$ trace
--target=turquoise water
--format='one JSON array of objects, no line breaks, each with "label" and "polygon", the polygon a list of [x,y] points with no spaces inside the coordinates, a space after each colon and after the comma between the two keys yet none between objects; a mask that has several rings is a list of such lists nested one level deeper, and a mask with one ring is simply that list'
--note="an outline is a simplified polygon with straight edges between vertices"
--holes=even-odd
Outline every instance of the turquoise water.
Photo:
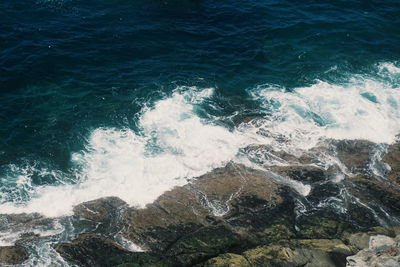
[{"label": "turquoise water", "polygon": [[[400,130],[400,1],[215,1],[201,0],[133,1],[29,0],[12,1],[0,1],[0,213],[17,212],[39,212],[49,216],[69,215],[73,205],[99,197],[112,195],[120,197],[132,205],[143,206],[173,186],[185,184],[190,179],[232,161],[273,164],[240,152],[244,147],[255,144],[271,144],[277,149],[295,153],[306,150],[327,139],[365,139],[384,144],[392,143]],[[243,120],[254,116],[264,118],[259,125],[239,124]],[[305,192],[310,189],[297,185],[300,191]],[[325,168],[331,163],[327,161],[321,163]]]}]

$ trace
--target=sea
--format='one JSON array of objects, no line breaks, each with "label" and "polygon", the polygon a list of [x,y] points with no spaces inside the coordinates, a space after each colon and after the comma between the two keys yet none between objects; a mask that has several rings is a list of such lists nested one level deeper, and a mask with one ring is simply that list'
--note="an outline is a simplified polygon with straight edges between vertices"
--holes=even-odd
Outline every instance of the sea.
[{"label": "sea", "polygon": [[[269,145],[275,149],[296,155],[308,150],[327,140],[367,140],[386,147],[395,142],[400,130],[400,0],[223,0],[1,0],[0,9],[0,214],[21,213],[37,213],[53,218],[72,215],[72,207],[82,202],[108,196],[117,196],[132,206],[143,207],[174,186],[184,185],[199,176],[230,162],[236,162],[257,168],[278,163],[254,153],[246,153],[245,147],[256,145]],[[67,265],[52,249],[51,240],[38,246],[25,266]],[[18,234],[3,229],[0,233],[0,245],[12,245]],[[320,167],[327,168],[338,159],[332,156],[320,161]],[[297,190],[306,196],[310,190],[309,185],[293,183]],[[52,230],[68,237],[68,228],[61,223]],[[247,123],[256,117],[258,123]]]}]

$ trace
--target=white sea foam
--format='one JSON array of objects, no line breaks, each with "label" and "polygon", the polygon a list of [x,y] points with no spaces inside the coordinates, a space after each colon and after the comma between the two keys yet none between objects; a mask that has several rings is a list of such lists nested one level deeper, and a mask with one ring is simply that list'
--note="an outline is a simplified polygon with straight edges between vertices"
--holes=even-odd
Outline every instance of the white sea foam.
[{"label": "white sea foam", "polygon": [[322,81],[318,81],[309,87],[297,88],[292,92],[287,92],[282,88],[271,85],[262,86],[250,92],[260,102],[262,107],[267,110],[272,110],[272,116],[267,117],[255,126],[247,125],[242,126],[245,130],[260,133],[262,129],[267,137],[273,137],[271,142],[278,148],[285,150],[296,149],[301,149],[305,150],[313,147],[320,141],[327,138],[338,139],[363,139],[378,143],[391,143],[395,141],[395,137],[400,131],[400,88],[395,88],[389,84],[359,77],[354,77],[347,83],[342,85],[332,84]]},{"label": "white sea foam", "polygon": [[[199,176],[232,160],[246,164],[250,162],[247,158],[237,157],[239,149],[252,144],[267,144],[278,150],[294,153],[310,149],[325,139],[364,139],[379,143],[392,143],[400,130],[400,89],[392,84],[356,75],[346,83],[336,84],[319,81],[308,87],[297,88],[288,93],[285,88],[274,85],[264,85],[250,91],[251,96],[260,103],[260,108],[272,114],[261,119],[256,123],[243,123],[235,130],[231,131],[225,128],[203,120],[196,114],[195,109],[213,94],[213,89],[179,88],[171,95],[142,110],[138,120],[139,133],[130,129],[104,128],[95,129],[91,134],[85,149],[72,155],[72,160],[77,167],[78,184],[74,185],[42,186],[33,187],[22,177],[17,178],[17,183],[23,189],[28,184],[30,199],[24,206],[10,202],[0,205],[0,213],[39,212],[48,216],[57,216],[71,214],[73,206],[85,201],[107,196],[117,196],[130,204],[142,207],[173,187],[185,184],[193,177]],[[293,186],[306,195],[311,188],[292,183]],[[326,161],[327,165],[334,161],[328,155]],[[263,161],[277,161],[277,159],[266,157]]]},{"label": "white sea foam", "polygon": [[72,155],[72,160],[79,166],[81,171],[77,174],[80,178],[80,182],[76,185],[52,186],[35,187],[35,196],[26,205],[17,206],[12,203],[7,203],[0,206],[0,213],[39,212],[48,216],[57,216],[71,214],[73,206],[82,202],[106,196],[117,196],[132,205],[142,206],[153,201],[165,191],[173,187],[187,183],[187,179],[203,174],[215,168],[222,166],[235,157],[238,149],[250,142],[244,136],[234,133],[223,127],[207,124],[193,112],[194,104],[199,103],[213,93],[212,89],[200,90],[191,87],[184,90],[176,90],[171,97],[158,101],[153,107],[144,109],[139,120],[140,135],[129,129],[101,128],[94,130],[89,139],[85,150]]},{"label": "white sea foam", "polygon": [[379,64],[378,65],[378,69],[381,74],[385,72],[387,72],[391,74],[400,74],[400,67],[396,66],[397,65],[391,62],[384,62]]}]

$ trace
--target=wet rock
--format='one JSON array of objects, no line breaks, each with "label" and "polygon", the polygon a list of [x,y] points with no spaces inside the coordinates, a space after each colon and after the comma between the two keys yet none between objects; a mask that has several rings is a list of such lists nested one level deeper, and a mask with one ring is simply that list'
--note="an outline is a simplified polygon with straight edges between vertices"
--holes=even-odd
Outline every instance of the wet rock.
[{"label": "wet rock", "polygon": [[370,162],[371,156],[375,149],[377,145],[369,141],[363,140],[342,140],[338,141],[334,141],[330,142],[334,145],[338,157],[345,166],[353,173],[368,175],[369,171],[368,165]]},{"label": "wet rock", "polygon": [[259,244],[284,237],[288,238],[294,235],[293,212],[293,192],[288,188],[275,182],[263,172],[252,170],[240,165],[229,164],[224,168],[216,169],[184,187],[178,187],[164,194],[144,209],[128,209],[124,216],[126,228],[125,236],[129,239],[156,252],[161,252],[174,258],[183,265],[195,264],[222,253],[245,248],[251,244]]},{"label": "wet rock", "polygon": [[[110,240],[94,235],[79,237],[72,242],[58,245],[57,250],[67,260],[86,266],[104,261],[108,264],[133,263],[137,262],[153,264],[166,263],[181,266],[229,266],[235,264],[249,264],[253,266],[345,266],[346,257],[365,247],[365,234],[353,235],[357,231],[369,229],[380,224],[372,208],[390,207],[389,211],[397,214],[399,194],[396,189],[371,178],[349,177],[340,182],[329,181],[329,172],[317,167],[300,165],[273,168],[275,172],[292,179],[312,184],[312,190],[308,196],[301,196],[293,189],[277,181],[271,172],[264,172],[251,169],[238,164],[229,163],[226,167],[216,169],[192,181],[188,185],[175,188],[163,194],[155,201],[142,209],[127,208],[124,202],[116,198],[109,198],[83,203],[74,208],[75,217],[102,223],[121,214],[118,226],[124,237],[151,252],[140,254],[123,249]],[[361,203],[348,196],[348,192],[354,194]],[[89,253],[90,257],[83,257]]]},{"label": "wet rock", "polygon": [[120,208],[126,205],[126,203],[120,199],[116,197],[106,197],[82,203],[78,205],[73,208],[74,215],[89,220],[97,222],[104,222],[109,220],[115,216],[119,208]]},{"label": "wet rock", "polygon": [[309,200],[313,203],[317,205],[321,200],[325,200],[333,197],[340,198],[341,192],[343,188],[341,184],[327,181],[327,182],[318,183],[313,185],[311,190],[307,198]]},{"label": "wet rock", "polygon": [[161,196],[153,203],[149,205],[144,209],[128,209],[124,215],[124,225],[126,225],[126,229],[125,233],[126,237],[145,248],[151,249],[155,251],[164,251],[172,244],[181,237],[194,231],[204,225],[208,224],[207,220],[208,210],[197,201],[195,193],[187,188],[180,187],[165,193]]},{"label": "wet rock", "polygon": [[297,166],[283,166],[273,167],[271,170],[276,173],[294,180],[307,183],[313,183],[322,181],[326,180],[328,175],[324,169],[315,166],[305,165],[301,165]]},{"label": "wet rock", "polygon": [[387,153],[383,158],[383,161],[387,163],[390,167],[390,171],[388,175],[388,178],[390,181],[398,186],[400,186],[400,141],[399,141],[394,144],[390,146],[389,147]]},{"label": "wet rock", "polygon": [[203,266],[230,266],[222,264],[232,263],[233,264],[240,261],[243,266],[266,267],[275,267],[280,266],[284,267],[289,266],[295,267],[306,266],[345,266],[347,256],[352,255],[351,249],[339,240],[315,239],[307,239],[303,240],[288,240],[281,245],[272,245],[262,246],[245,251],[242,255],[236,255],[229,257],[225,254],[212,259],[206,262]]},{"label": "wet rock", "polygon": [[22,230],[32,228],[30,229],[45,227],[53,225],[53,220],[50,218],[46,218],[38,213],[22,213],[20,214],[0,214],[0,230],[8,230],[12,229],[15,232],[24,231]]},{"label": "wet rock", "polygon": [[345,218],[339,214],[333,212],[329,210],[321,209],[308,214],[302,216],[297,219],[296,224],[298,230],[297,235],[301,238],[320,238],[325,239],[338,238],[344,230],[352,229],[351,224],[345,220]]},{"label": "wet rock", "polygon": [[214,227],[203,227],[190,234],[184,236],[178,240],[170,247],[166,253],[167,255],[172,257],[181,266],[187,266],[202,262],[225,251],[233,250],[236,247],[240,247],[241,243],[239,236],[223,226],[216,226]]},{"label": "wet rock", "polygon": [[384,235],[390,237],[394,237],[398,234],[400,234],[400,229],[397,227],[392,227],[388,228],[382,227],[373,227],[368,230],[369,231],[364,232],[360,232],[352,233],[344,232],[340,239],[347,245],[352,249],[353,253],[354,254],[361,250],[369,247],[370,242],[370,238],[373,236],[380,235]]},{"label": "wet rock", "polygon": [[0,263],[3,264],[19,264],[25,261],[28,257],[28,252],[26,248],[19,246],[3,246],[5,247],[0,247]]},{"label": "wet rock", "polygon": [[[342,226],[336,229],[346,230],[351,229],[355,232],[365,230],[371,227],[380,225],[373,210],[371,210],[368,206],[356,201],[348,201],[353,197],[348,195],[348,191],[353,190],[353,186],[349,180],[342,183],[328,182],[330,181],[314,184],[312,185],[312,189],[310,193],[306,198],[309,202],[308,203],[311,207],[309,211],[299,217],[299,227],[303,228],[302,224],[305,223],[307,225],[310,221],[312,229],[316,230],[320,227],[312,222],[329,221],[333,220],[337,222]],[[321,236],[321,238],[330,238],[326,234],[325,236]],[[328,224],[333,226],[332,223],[328,223]]]},{"label": "wet rock", "polygon": [[238,115],[234,116],[232,120],[235,125],[239,125],[243,123],[247,124],[250,123],[250,124],[257,123],[257,121],[258,121],[262,122],[263,118],[260,114],[236,114]]},{"label": "wet rock", "polygon": [[41,237],[40,235],[33,232],[27,232],[19,235],[19,239],[14,243],[17,245],[27,245],[32,243],[40,239]]},{"label": "wet rock", "polygon": [[347,267],[354,267],[375,266],[396,267],[400,266],[400,235],[395,238],[391,238],[387,236],[379,235],[370,237],[369,247],[362,250],[353,256],[347,257]]},{"label": "wet rock", "polygon": [[247,251],[243,254],[250,264],[255,267],[284,267],[288,266],[295,267],[299,267],[303,266],[312,267],[326,266],[327,267],[344,266],[343,264],[335,261],[335,256],[326,251],[316,249],[294,248],[287,247],[285,246],[273,245],[269,246],[259,247],[255,249]]},{"label": "wet rock", "polygon": [[[41,238],[38,233],[48,233],[46,234],[56,233],[59,226],[54,222],[57,219],[47,218],[37,213],[32,213],[30,214],[24,213],[20,214],[0,214],[0,234],[2,237],[2,241],[5,242],[24,246],[30,243],[38,240]],[[35,233],[33,231],[34,229]]]},{"label": "wet rock", "polygon": [[149,253],[137,252],[132,252],[123,248],[111,240],[95,234],[82,234],[70,243],[61,243],[56,245],[55,249],[63,258],[72,263],[81,266],[111,266],[126,263],[135,266],[155,266],[160,265],[173,266],[169,262]]},{"label": "wet rock", "polygon": [[207,267],[251,267],[250,263],[246,260],[246,258],[240,255],[230,253],[224,254],[223,254],[209,260],[200,266]]},{"label": "wet rock", "polygon": [[259,164],[263,164],[265,166],[275,166],[291,164],[293,165],[298,164],[311,164],[317,161],[313,154],[313,153],[304,154],[300,155],[294,155],[289,153],[282,150],[275,150],[272,146],[268,145],[252,145],[242,149],[242,152],[254,162]]},{"label": "wet rock", "polygon": [[[398,226],[398,218],[400,218],[400,192],[399,188],[395,187],[388,183],[384,183],[374,179],[370,178],[355,177],[351,177],[346,180],[347,187],[350,192],[359,199],[359,201],[372,208],[376,211],[376,215],[380,219],[392,226]],[[380,213],[383,209],[385,212]],[[387,216],[388,213],[391,216]]]}]

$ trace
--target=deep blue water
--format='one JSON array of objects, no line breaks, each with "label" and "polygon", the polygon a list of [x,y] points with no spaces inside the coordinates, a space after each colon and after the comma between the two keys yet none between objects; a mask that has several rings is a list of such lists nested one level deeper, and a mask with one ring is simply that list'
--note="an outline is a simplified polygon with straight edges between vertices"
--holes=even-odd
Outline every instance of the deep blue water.
[{"label": "deep blue water", "polygon": [[[152,201],[164,191],[233,160],[243,163],[243,157],[260,167],[277,163],[257,153],[247,153],[245,147],[254,144],[265,144],[289,153],[306,150],[327,139],[365,139],[378,143],[391,143],[400,132],[400,0],[339,0],[327,1],[229,0],[225,1],[193,0],[1,0],[0,9],[0,213],[21,212],[39,212],[49,216],[71,214],[72,205],[98,197],[115,195],[133,205],[143,205]],[[33,256],[27,265],[67,264],[56,257],[51,247],[43,244],[30,248]],[[17,234],[0,231],[0,245],[14,243]],[[72,235],[66,225],[50,243]],[[382,218],[390,214],[390,207],[373,207]],[[253,117],[263,118],[256,125],[239,124]],[[333,162],[322,158],[319,164],[327,169]],[[372,173],[381,180],[379,169],[372,164]],[[300,187],[300,194],[310,188]]]},{"label": "deep blue water", "polygon": [[[155,1],[133,0],[2,0],[0,6],[0,172],[3,194],[12,189],[7,183],[15,176],[26,174],[27,166],[34,166],[28,177],[33,187],[46,184],[79,182],[79,177],[75,177],[75,167],[71,158],[74,152],[84,151],[92,132],[102,127],[112,127],[130,129],[139,134],[138,119],[145,105],[151,106],[159,100],[169,96],[178,87],[214,88],[213,98],[195,110],[200,118],[218,118],[213,122],[230,130],[236,126],[229,118],[236,114],[252,115],[260,113],[260,105],[248,92],[262,84],[272,84],[289,93],[295,88],[311,86],[318,80],[333,84],[347,83],[352,75],[378,77],[378,64],[387,63],[396,67],[400,58],[400,4],[399,0],[329,1],[286,1],[264,0],[252,1],[172,0]],[[330,120],[322,114],[308,114],[322,125],[330,124]],[[31,194],[29,190],[19,192],[12,196],[20,200]],[[64,173],[61,178],[53,173],[39,173],[43,169]],[[391,78],[391,87],[398,87],[398,77]],[[373,102],[375,95],[363,94]],[[3,201],[13,201],[3,196]],[[395,99],[389,103],[398,104]]]}]

